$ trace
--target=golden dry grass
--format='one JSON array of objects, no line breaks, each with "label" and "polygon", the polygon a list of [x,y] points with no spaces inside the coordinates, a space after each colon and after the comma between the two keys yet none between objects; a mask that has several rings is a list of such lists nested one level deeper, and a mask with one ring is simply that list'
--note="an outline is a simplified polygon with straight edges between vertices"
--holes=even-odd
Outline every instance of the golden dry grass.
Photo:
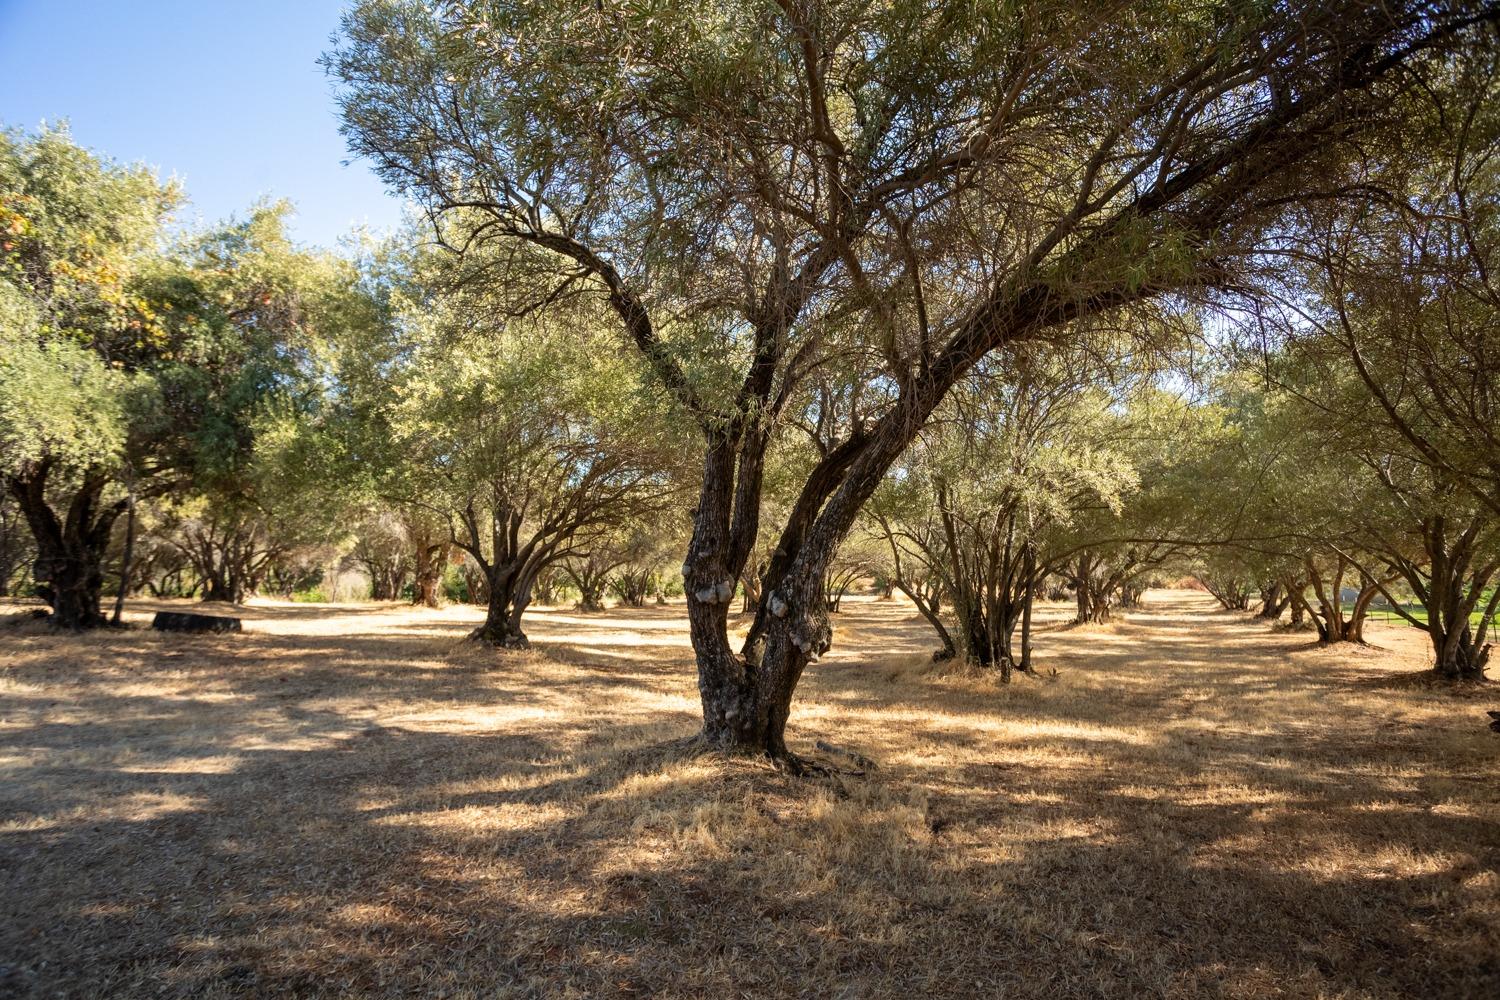
[{"label": "golden dry grass", "polygon": [[499,655],[457,642],[474,610],[256,604],[242,637],[182,637],[139,631],[77,637],[0,623],[0,996],[178,997],[1491,997],[1500,996],[1500,739],[1483,722],[1500,697],[1407,683],[1424,656],[1415,632],[1371,626],[1378,649],[1336,651],[1211,608],[1201,594],[1157,591],[1146,609],[1111,627],[1046,628],[1038,656],[1057,676],[1001,687],[984,678],[935,674],[924,661],[931,640],[904,605],[852,601],[840,617],[837,652],[809,671],[792,723],[795,746],[822,738],[879,762],[869,777],[797,781],[751,763],[677,758],[655,747],[694,728],[697,696],[681,608],[531,615],[537,652]]}]

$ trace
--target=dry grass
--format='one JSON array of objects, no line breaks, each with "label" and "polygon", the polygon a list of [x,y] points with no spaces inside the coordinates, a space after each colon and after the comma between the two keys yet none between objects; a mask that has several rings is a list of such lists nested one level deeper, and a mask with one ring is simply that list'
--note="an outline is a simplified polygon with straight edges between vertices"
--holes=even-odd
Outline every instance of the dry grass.
[{"label": "dry grass", "polygon": [[456,642],[475,612],[257,604],[242,637],[180,637],[142,631],[75,637],[0,623],[0,996],[439,997],[1500,996],[1500,738],[1485,729],[1483,711],[1500,698],[1402,684],[1424,655],[1414,632],[1372,626],[1380,650],[1333,651],[1210,607],[1202,594],[1153,592],[1148,610],[1110,627],[1047,628],[1038,652],[1058,676],[1009,686],[929,670],[923,626],[900,604],[852,602],[841,618],[838,652],[809,672],[793,721],[793,744],[824,738],[879,761],[871,777],[799,782],[750,763],[676,759],[654,746],[693,729],[697,699],[681,609],[533,616],[538,653],[495,655]]}]

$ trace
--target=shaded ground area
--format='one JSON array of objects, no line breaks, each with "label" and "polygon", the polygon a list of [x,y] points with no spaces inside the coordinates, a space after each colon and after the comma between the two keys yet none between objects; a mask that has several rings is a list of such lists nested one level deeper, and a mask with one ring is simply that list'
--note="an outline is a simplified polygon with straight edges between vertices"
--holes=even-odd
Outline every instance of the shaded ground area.
[{"label": "shaded ground area", "polygon": [[983,677],[935,674],[925,658],[932,641],[908,605],[848,601],[832,656],[810,670],[792,722],[794,746],[822,738],[879,762],[870,777],[797,782],[751,764],[675,759],[658,745],[692,731],[698,702],[681,608],[530,615],[534,653],[494,653],[459,643],[476,610],[262,604],[243,609],[247,633],[229,637],[128,633],[58,636],[31,622],[0,623],[0,996],[753,997],[1280,997],[1500,996],[1500,739],[1485,728],[1484,709],[1500,707],[1492,691],[1445,692],[1408,679],[1424,662],[1419,634],[1372,625],[1373,649],[1330,651],[1241,615],[1216,613],[1203,595],[1158,590],[1144,609],[1109,627],[1046,626],[1037,646],[1044,677],[1002,687]]}]

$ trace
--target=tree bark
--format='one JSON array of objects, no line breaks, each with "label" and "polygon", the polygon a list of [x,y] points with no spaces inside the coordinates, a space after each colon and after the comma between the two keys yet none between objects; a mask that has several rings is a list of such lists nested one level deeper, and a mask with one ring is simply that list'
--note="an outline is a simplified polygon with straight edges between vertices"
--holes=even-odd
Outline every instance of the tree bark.
[{"label": "tree bark", "polygon": [[124,604],[130,588],[132,569],[132,562],[136,530],[136,514],[133,476],[128,487],[126,518],[126,533],[121,563],[119,588],[113,611],[112,622],[118,627],[122,622]]},{"label": "tree bark", "polygon": [[221,602],[238,604],[242,596],[241,588],[226,580],[218,572],[206,577],[204,593],[201,601],[206,602]]},{"label": "tree bark", "polygon": [[1024,564],[1024,572],[1028,581],[1024,594],[1024,599],[1021,629],[1021,660],[1019,665],[1023,673],[1032,674],[1032,614],[1036,590],[1041,582],[1037,580],[1035,550],[1028,544]]},{"label": "tree bark", "polygon": [[[753,533],[732,539],[741,549],[713,545],[729,526],[727,499],[714,484],[722,457],[710,449],[694,543],[685,566],[695,650],[699,651],[700,685],[705,715],[703,737],[710,745],[731,749],[755,749],[797,772],[801,762],[787,751],[784,737],[793,694],[808,663],[816,662],[830,647],[832,635],[822,585],[827,569],[861,510],[965,365],[899,397],[872,434],[850,437],[857,444],[847,454],[836,448],[814,469],[797,504],[807,515],[794,514],[773,555],[773,572],[768,570],[760,612],[746,644],[746,656],[736,658],[729,649],[724,626],[734,581],[754,540]],[[716,560],[715,553],[730,552],[739,562]],[[773,576],[774,566],[786,567]]]},{"label": "tree bark", "polygon": [[440,607],[440,600],[438,592],[442,577],[442,569],[447,557],[447,545],[429,547],[424,550],[419,549],[420,563],[414,582],[412,603],[430,608]]},{"label": "tree bark", "polygon": [[[1487,640],[1493,619],[1500,610],[1500,587],[1490,589],[1486,600],[1485,591],[1500,572],[1500,560],[1486,554],[1489,548],[1484,542],[1491,527],[1487,517],[1479,516],[1453,525],[1445,514],[1425,518],[1421,527],[1425,559],[1419,562],[1395,552],[1387,554],[1390,562],[1418,598],[1427,614],[1425,623],[1412,618],[1391,601],[1396,608],[1411,624],[1428,632],[1434,653],[1434,672],[1445,681],[1483,681],[1492,645]],[[1471,620],[1477,611],[1479,620],[1477,625]]]},{"label": "tree bark", "polygon": [[37,550],[33,568],[38,595],[52,607],[50,621],[61,627],[76,630],[100,627],[108,624],[100,606],[104,579],[103,562],[114,523],[124,510],[125,501],[99,508],[100,499],[109,478],[99,469],[86,470],[70,501],[65,516],[60,519],[47,501],[46,488],[51,465],[43,460],[24,476],[11,476],[6,486],[25,516]]},{"label": "tree bark", "polygon": [[485,622],[468,635],[470,639],[483,642],[503,649],[529,649],[531,644],[522,627],[522,617],[531,600],[534,578],[527,578],[523,567],[509,565],[492,567],[489,576],[488,596]]},{"label": "tree bark", "polygon": [[446,537],[443,530],[425,521],[419,513],[408,510],[404,519],[405,530],[412,548],[413,566],[413,604],[434,608],[440,605],[439,588],[454,544],[451,537]]},{"label": "tree bark", "polygon": [[1304,600],[1307,612],[1317,629],[1320,643],[1350,642],[1363,645],[1363,627],[1371,602],[1380,592],[1381,586],[1361,574],[1361,587],[1349,612],[1345,614],[1342,598],[1343,582],[1346,574],[1354,565],[1341,554],[1338,559],[1331,579],[1326,580],[1310,555],[1304,561],[1308,582],[1313,591],[1317,607]]},{"label": "tree bark", "polygon": [[[756,525],[742,517],[732,526],[740,442],[727,433],[710,436],[704,459],[704,476],[683,572],[691,638],[697,663],[703,722],[700,739],[712,748],[728,752],[771,752],[780,742],[771,738],[763,705],[760,664],[764,651],[753,630],[744,656],[734,653],[728,638],[727,617],[738,577],[744,569]],[[735,529],[747,530],[753,534],[744,547],[745,554],[735,566]],[[766,612],[763,602],[756,621]]]},{"label": "tree bark", "polygon": [[1287,588],[1278,580],[1272,580],[1266,583],[1261,584],[1260,589],[1261,608],[1257,613],[1257,617],[1273,622],[1278,620],[1290,602],[1290,594]]}]

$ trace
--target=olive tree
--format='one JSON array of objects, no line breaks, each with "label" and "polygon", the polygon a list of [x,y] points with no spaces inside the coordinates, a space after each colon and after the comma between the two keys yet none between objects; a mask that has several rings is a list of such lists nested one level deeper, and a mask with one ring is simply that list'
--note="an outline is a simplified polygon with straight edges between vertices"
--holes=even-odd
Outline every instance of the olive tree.
[{"label": "olive tree", "polygon": [[[1500,292],[1493,277],[1500,245],[1500,177],[1494,157],[1500,138],[1500,60],[1493,45],[1460,49],[1423,68],[1422,85],[1400,96],[1406,112],[1394,141],[1345,165],[1337,182],[1362,194],[1356,203],[1334,200],[1301,206],[1289,230],[1295,235],[1277,248],[1275,276],[1249,322],[1281,362],[1266,369],[1302,427],[1304,465],[1287,479],[1305,485],[1324,467],[1322,495],[1342,498],[1344,527],[1320,538],[1301,562],[1313,600],[1294,587],[1289,596],[1313,615],[1324,638],[1360,638],[1359,622],[1372,599],[1382,593],[1401,615],[1432,635],[1435,668],[1442,677],[1482,677],[1494,575],[1494,539],[1500,507],[1500,450],[1495,433],[1500,395],[1495,358],[1500,350]],[[1359,581],[1353,614],[1345,621],[1338,579],[1347,576]],[[1422,617],[1407,613],[1388,589],[1400,583],[1426,610]]]},{"label": "olive tree", "polygon": [[[1080,515],[1101,511],[1118,518],[1128,495],[1139,487],[1137,472],[1121,437],[1129,422],[1113,410],[1119,400],[1104,387],[1105,378],[1079,354],[1031,350],[1004,367],[968,380],[950,399],[874,496],[866,512],[890,547],[896,583],[935,628],[942,643],[938,658],[955,655],[974,665],[993,669],[1007,682],[1013,670],[1031,671],[1030,641],[1032,605],[1045,577],[1074,563],[1079,547],[1091,541],[1075,532]],[[956,634],[951,634],[941,615],[939,601],[952,611]]]},{"label": "olive tree", "polygon": [[[1338,2],[1283,5],[1036,2],[948,7],[906,1],[876,6],[805,0],[695,7],[657,0],[570,5],[528,0],[428,4],[414,0],[367,0],[354,6],[327,64],[337,80],[349,148],[426,209],[443,242],[526,257],[529,280],[508,287],[532,306],[574,293],[602,303],[701,436],[703,460],[697,515],[683,567],[707,747],[759,751],[796,768],[783,734],[801,672],[831,641],[822,587],[828,565],[872,493],[957,382],[991,351],[1057,336],[1145,300],[1235,286],[1244,265],[1299,199],[1323,193],[1332,168],[1400,109],[1390,96],[1408,83],[1402,69],[1494,14],[1478,4]],[[878,360],[878,405],[807,474],[762,576],[763,602],[741,650],[731,644],[726,618],[760,528],[765,453],[802,381],[831,355],[850,350]]]},{"label": "olive tree", "polygon": [[241,220],[170,240],[165,224],[181,193],[144,168],[119,166],[78,147],[65,131],[0,134],[0,483],[24,515],[35,545],[34,579],[57,624],[74,629],[102,625],[103,562],[118,520],[139,502],[190,489],[239,496],[231,486],[253,449],[255,421],[274,400],[288,400],[305,369],[313,317],[346,316],[330,260],[297,253],[284,236],[285,205],[261,205]]},{"label": "olive tree", "polygon": [[[403,345],[383,362],[374,397],[354,400],[363,420],[363,440],[380,442],[362,455],[374,481],[371,490],[400,509],[409,540],[416,543],[417,601],[434,588],[452,547],[463,550],[481,578],[488,616],[471,637],[499,646],[520,648],[529,644],[520,623],[540,574],[663,506],[678,488],[679,443],[634,360],[603,349],[596,319],[585,310],[532,317],[508,317],[452,284],[454,262],[436,252],[422,256],[396,308],[391,332]],[[344,360],[346,370],[370,362],[358,346],[359,356]]]}]

